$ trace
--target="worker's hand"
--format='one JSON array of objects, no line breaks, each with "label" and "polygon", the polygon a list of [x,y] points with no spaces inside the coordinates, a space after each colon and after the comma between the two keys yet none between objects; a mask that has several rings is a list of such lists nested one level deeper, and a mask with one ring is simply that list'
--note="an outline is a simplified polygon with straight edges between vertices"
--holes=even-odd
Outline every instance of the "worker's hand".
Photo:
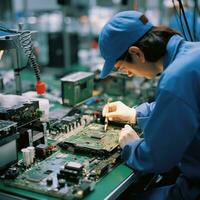
[{"label": "worker's hand", "polygon": [[136,140],[140,138],[137,133],[136,133],[134,129],[130,128],[132,127],[128,125],[125,125],[124,129],[123,127],[120,133],[119,134],[119,144],[121,148],[124,148],[125,145]]},{"label": "worker's hand", "polygon": [[105,105],[103,109],[103,113],[102,113],[104,117],[106,117],[111,121],[120,121],[130,123],[136,123],[136,110],[127,106],[123,103],[121,101],[117,101],[115,102],[109,103]]}]

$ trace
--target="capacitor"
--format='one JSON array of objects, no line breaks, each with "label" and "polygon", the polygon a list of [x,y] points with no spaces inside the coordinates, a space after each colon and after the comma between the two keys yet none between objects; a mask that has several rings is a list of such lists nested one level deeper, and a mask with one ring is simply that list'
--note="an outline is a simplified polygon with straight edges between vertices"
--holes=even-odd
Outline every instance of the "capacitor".
[{"label": "capacitor", "polygon": [[21,151],[23,155],[23,162],[26,167],[29,167],[31,162],[30,161],[30,151],[26,148],[22,149],[21,150]]},{"label": "capacitor", "polygon": [[29,150],[30,158],[30,164],[33,164],[34,163],[35,155],[35,147],[31,146],[26,148]]},{"label": "capacitor", "polygon": [[78,190],[75,195],[77,199],[82,199],[84,194],[83,190]]},{"label": "capacitor", "polygon": [[46,181],[48,186],[51,186],[53,183],[53,178],[52,177],[48,177]]},{"label": "capacitor", "polygon": [[15,179],[19,174],[19,169],[15,167],[12,167],[7,170],[9,171],[6,171],[5,175],[6,179]]},{"label": "capacitor", "polygon": [[65,179],[59,179],[58,182],[59,187],[64,187],[66,182]]}]

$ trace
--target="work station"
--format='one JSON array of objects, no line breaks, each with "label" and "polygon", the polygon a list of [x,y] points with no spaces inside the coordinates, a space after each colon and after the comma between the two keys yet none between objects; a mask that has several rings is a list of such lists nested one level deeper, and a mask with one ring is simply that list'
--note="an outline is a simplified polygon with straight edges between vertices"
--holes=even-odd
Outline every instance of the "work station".
[{"label": "work station", "polygon": [[200,2],[196,0],[80,0],[9,0],[0,2],[0,200],[120,200],[196,200],[200,199],[200,53]]}]

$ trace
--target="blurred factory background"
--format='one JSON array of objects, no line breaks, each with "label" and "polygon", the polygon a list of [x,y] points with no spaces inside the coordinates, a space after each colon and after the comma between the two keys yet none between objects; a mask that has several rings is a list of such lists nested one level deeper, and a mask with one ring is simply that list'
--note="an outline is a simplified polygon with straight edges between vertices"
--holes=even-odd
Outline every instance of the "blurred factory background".
[{"label": "blurred factory background", "polygon": [[[24,30],[36,31],[32,37],[34,47],[34,51],[38,63],[40,67],[41,74],[48,72],[48,74],[59,78],[71,72],[78,71],[90,71],[95,72],[101,69],[104,62],[100,55],[98,47],[98,34],[103,26],[111,16],[120,11],[125,10],[136,10],[143,11],[155,25],[163,24],[164,25],[172,25],[173,16],[175,15],[176,11],[174,7],[178,5],[178,1],[166,0],[163,1],[159,0],[146,1],[148,0],[114,0],[45,0],[41,1],[37,0],[8,0],[0,2],[0,20],[1,28],[14,29],[19,30],[19,26]],[[15,89],[11,87],[14,85],[10,81],[14,75],[13,72],[13,59],[9,49],[3,53],[1,52],[0,70],[1,80],[0,90],[9,93],[13,93]],[[194,7],[199,3],[196,1],[183,0],[182,2],[186,9],[194,11],[197,16],[199,11]],[[27,63],[27,58],[22,51],[19,52],[21,67],[25,66]],[[25,84],[23,87],[23,92],[32,89],[30,84]],[[195,23],[199,23],[198,15],[197,17]],[[27,68],[26,70],[31,70],[31,68]]]}]

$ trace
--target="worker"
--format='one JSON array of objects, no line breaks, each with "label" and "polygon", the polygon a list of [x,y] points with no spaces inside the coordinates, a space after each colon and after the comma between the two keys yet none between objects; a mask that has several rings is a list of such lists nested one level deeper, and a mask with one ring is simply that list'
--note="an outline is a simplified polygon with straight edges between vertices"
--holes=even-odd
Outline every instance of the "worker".
[{"label": "worker", "polygon": [[160,199],[177,200],[179,199],[196,200],[200,193],[200,89],[200,43],[186,41],[174,30],[170,28],[161,26],[154,26],[149,21],[146,16],[137,11],[124,11],[118,13],[110,19],[100,32],[99,39],[99,45],[101,54],[105,61],[100,77],[104,79],[114,68],[130,76],[142,76],[151,79],[160,74],[160,79],[157,88],[155,102],[142,104],[135,109],[127,106],[120,101],[107,104],[103,109],[103,115],[111,121],[123,121],[129,123],[137,123],[139,127],[143,130],[144,137],[140,138],[136,131],[126,124],[119,134],[119,143],[122,149],[122,157],[127,164],[134,169],[140,172],[149,173],[164,173],[175,167],[179,167],[180,173],[174,184],[153,189],[147,192],[143,192],[137,199]]}]

